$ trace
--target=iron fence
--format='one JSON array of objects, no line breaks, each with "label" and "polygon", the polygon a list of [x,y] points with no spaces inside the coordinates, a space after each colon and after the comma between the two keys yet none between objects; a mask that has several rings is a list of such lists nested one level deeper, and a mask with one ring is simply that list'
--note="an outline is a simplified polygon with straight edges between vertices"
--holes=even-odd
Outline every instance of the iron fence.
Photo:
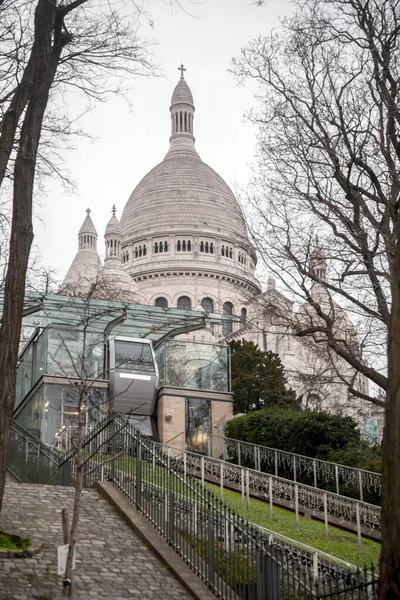
[{"label": "iron fence", "polygon": [[184,462],[160,445],[142,436],[129,426],[114,421],[86,442],[88,457],[101,448],[97,455],[99,462],[86,469],[85,481],[88,486],[103,478],[110,480],[132,501],[180,556],[220,598],[251,600],[290,600],[334,597],[344,598],[375,599],[377,594],[377,579],[374,569],[358,570],[332,557],[318,555],[313,551],[271,535],[243,518],[227,506],[198,479],[191,476]]},{"label": "iron fence", "polygon": [[17,423],[13,422],[11,428],[7,467],[10,472],[20,481],[26,483],[52,484],[56,485],[61,483],[59,467],[61,456],[58,452],[50,448],[36,439]]},{"label": "iron fence", "polygon": [[[84,485],[90,487],[100,479],[112,481],[135,505],[153,525],[177,553],[222,600],[299,600],[324,598],[370,600],[377,598],[377,575],[374,568],[359,570],[339,560],[267,531],[249,522],[223,503],[221,499],[204,486],[204,478],[192,477],[187,454],[176,456],[168,449],[140,435],[125,420],[112,417],[98,425],[86,438],[83,447],[85,463]],[[21,480],[45,483],[61,483],[72,486],[75,478],[75,456],[73,452],[60,461],[60,455],[33,439],[20,428],[13,426],[13,446],[10,450],[9,466]]]},{"label": "iron fence", "polygon": [[351,497],[374,504],[379,505],[382,486],[382,477],[380,473],[364,470],[313,458],[239,440],[218,436],[211,436],[209,445],[213,455],[227,461],[259,471],[289,479],[320,489]]}]

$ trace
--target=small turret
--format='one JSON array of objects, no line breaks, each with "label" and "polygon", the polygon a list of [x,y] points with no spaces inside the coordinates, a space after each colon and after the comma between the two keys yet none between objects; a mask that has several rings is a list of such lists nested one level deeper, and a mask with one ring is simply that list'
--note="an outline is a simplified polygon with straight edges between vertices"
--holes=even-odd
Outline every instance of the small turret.
[{"label": "small turret", "polygon": [[171,135],[170,140],[171,146],[171,150],[184,148],[187,149],[194,149],[194,145],[195,139],[193,134],[194,130],[193,126],[194,114],[195,110],[192,93],[184,77],[185,68],[182,63],[179,69],[182,75],[175,88],[172,96],[170,109],[171,117]]},{"label": "small turret", "polygon": [[78,233],[78,250],[66,275],[60,287],[60,292],[71,295],[84,296],[91,290],[94,281],[99,277],[99,273],[102,266],[100,258],[97,252],[97,232],[90,215],[91,212],[89,208],[86,211],[87,215]]},{"label": "small turret", "polygon": [[310,258],[309,263],[311,272],[317,277],[320,282],[326,282],[327,278],[327,265],[325,255],[319,243],[318,237],[316,235],[315,241],[315,245],[313,249],[310,254]]},{"label": "small turret", "polygon": [[121,264],[121,250],[122,232],[120,223],[116,216],[116,208],[113,204],[112,211],[112,215],[106,227],[104,238],[105,238],[105,265],[109,265],[110,263]]}]

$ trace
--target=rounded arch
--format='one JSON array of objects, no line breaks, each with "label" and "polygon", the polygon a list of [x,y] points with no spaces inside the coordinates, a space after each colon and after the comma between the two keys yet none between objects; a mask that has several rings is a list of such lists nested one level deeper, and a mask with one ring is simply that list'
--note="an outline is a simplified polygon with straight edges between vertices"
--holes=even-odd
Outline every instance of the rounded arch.
[{"label": "rounded arch", "polygon": [[245,323],[247,319],[247,308],[243,307],[241,309],[240,317],[241,315],[241,320]]},{"label": "rounded arch", "polygon": [[[232,320],[228,320],[223,322],[222,328],[222,332],[224,336],[230,335],[232,333],[233,329],[233,325]],[[233,313],[234,307],[232,302],[230,301],[226,301],[223,305],[223,314],[226,315],[233,315]]]},{"label": "rounded arch", "polygon": [[157,307],[164,308],[168,308],[168,301],[165,297],[161,296],[158,296],[155,300],[154,305]]},{"label": "rounded arch", "polygon": [[203,309],[206,313],[215,313],[214,302],[211,297],[206,297],[201,300],[201,305]]},{"label": "rounded arch", "polygon": [[189,296],[187,296],[183,295],[178,298],[177,303],[177,307],[178,309],[187,310],[191,310],[192,308],[192,302]]}]

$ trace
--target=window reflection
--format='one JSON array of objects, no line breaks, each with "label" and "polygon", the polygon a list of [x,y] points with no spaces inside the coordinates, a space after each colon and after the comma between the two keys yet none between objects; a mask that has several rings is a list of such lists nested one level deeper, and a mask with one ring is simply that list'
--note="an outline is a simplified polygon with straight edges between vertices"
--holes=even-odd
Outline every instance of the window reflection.
[{"label": "window reflection", "polygon": [[146,371],[153,372],[155,371],[152,353],[149,344],[144,344],[137,342],[133,342],[117,340],[115,342],[115,361],[116,369],[120,370],[135,371]]}]

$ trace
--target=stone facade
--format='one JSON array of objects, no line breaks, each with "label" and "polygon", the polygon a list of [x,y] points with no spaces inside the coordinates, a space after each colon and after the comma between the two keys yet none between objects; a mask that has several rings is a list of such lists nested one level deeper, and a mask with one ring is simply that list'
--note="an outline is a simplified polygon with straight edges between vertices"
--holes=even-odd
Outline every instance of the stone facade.
[{"label": "stone facade", "polygon": [[[109,254],[110,228],[118,237],[118,253],[113,258],[112,269],[120,271],[121,266],[132,282],[131,292],[136,301],[163,307],[175,307],[234,315],[234,321],[221,328],[215,327],[187,334],[187,338],[202,341],[218,341],[241,338],[253,341],[263,350],[271,350],[279,355],[287,371],[289,383],[303,398],[304,403],[313,402],[331,410],[346,411],[350,403],[353,412],[361,421],[365,408],[363,403],[349,398],[346,386],[331,368],[329,375],[318,348],[307,345],[293,335],[293,330],[276,315],[286,314],[296,318],[292,302],[276,290],[272,279],[264,293],[255,276],[257,257],[249,238],[240,205],[231,190],[219,175],[202,161],[195,148],[194,127],[195,108],[192,93],[182,76],[173,93],[170,109],[171,128],[170,147],[163,161],[153,168],[137,185],[126,204],[119,224],[114,212],[106,234],[106,261],[110,262]],[[178,432],[172,419],[169,424],[162,418],[159,424],[162,431],[168,432],[163,439]],[[326,266],[323,255],[318,251],[318,267],[326,275]],[[178,410],[179,401],[165,398],[161,402],[171,402],[170,411]],[[349,369],[343,362],[336,365],[347,377]],[[74,265],[72,265],[65,280],[74,279]],[[348,319],[344,324],[351,329]],[[363,379],[358,385],[367,385]],[[110,267],[105,270],[109,277]]]}]

